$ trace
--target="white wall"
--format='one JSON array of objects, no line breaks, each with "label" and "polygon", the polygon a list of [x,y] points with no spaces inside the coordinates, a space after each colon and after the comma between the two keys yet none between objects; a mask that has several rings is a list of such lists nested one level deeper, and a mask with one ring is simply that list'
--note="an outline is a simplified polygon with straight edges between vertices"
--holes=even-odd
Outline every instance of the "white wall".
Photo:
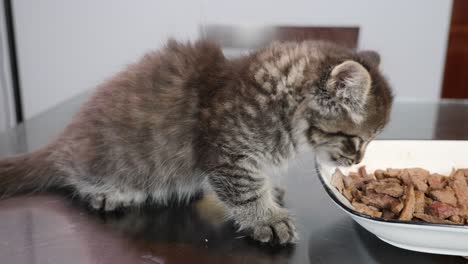
[{"label": "white wall", "polygon": [[126,64],[135,60],[148,49],[160,47],[168,36],[186,39],[195,39],[198,35],[198,25],[204,23],[218,23],[251,26],[274,25],[360,25],[360,47],[376,49],[380,52],[383,60],[382,67],[386,72],[400,99],[415,98],[435,100],[439,98],[445,57],[445,49],[450,19],[451,0],[404,0],[384,1],[362,0],[323,0],[319,1],[303,0],[278,1],[260,0],[217,1],[211,0],[185,1],[140,0],[136,1],[120,0],[95,1],[91,0],[14,0],[14,4],[22,90],[25,114],[28,118],[68,98],[92,87]]},{"label": "white wall", "polygon": [[13,1],[15,18],[20,74],[25,118],[28,118],[92,87],[122,68],[126,64],[131,63],[140,57],[147,50],[160,47],[169,36],[194,40],[198,32],[200,4],[196,1],[128,0],[109,0],[105,1],[85,0],[16,0]]}]

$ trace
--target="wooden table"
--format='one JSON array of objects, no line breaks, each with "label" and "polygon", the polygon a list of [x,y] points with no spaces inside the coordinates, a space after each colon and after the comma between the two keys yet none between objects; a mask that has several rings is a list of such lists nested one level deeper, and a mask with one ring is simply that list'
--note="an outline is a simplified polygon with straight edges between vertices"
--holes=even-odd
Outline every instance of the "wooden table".
[{"label": "wooden table", "polygon": [[[313,153],[304,153],[289,168],[282,180],[288,190],[286,204],[296,216],[301,239],[297,246],[275,249],[260,246],[234,231],[231,224],[222,221],[223,211],[213,204],[210,196],[193,202],[192,206],[182,207],[158,208],[153,206],[120,214],[107,215],[89,212],[80,205],[59,194],[48,194],[18,197],[0,201],[0,263],[10,264],[23,263],[65,263],[69,264],[108,263],[313,263],[425,263],[466,263],[465,259],[458,257],[426,254],[403,250],[385,243],[359,226],[334,205],[323,189],[315,173]],[[454,102],[424,103],[396,102],[391,122],[380,138],[391,139],[468,139],[468,104]],[[84,94],[60,105],[0,135],[0,156],[34,150],[50,141],[61,130],[88,95]]]}]

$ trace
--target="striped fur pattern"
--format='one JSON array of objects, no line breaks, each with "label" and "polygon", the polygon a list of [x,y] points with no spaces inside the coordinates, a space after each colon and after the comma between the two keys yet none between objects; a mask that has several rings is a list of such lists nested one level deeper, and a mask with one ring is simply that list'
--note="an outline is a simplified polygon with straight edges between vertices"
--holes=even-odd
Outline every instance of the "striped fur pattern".
[{"label": "striped fur pattern", "polygon": [[0,160],[0,193],[5,197],[20,192],[29,192],[45,190],[50,187],[70,187],[95,209],[109,211],[128,206],[137,206],[148,199],[163,204],[174,198],[187,203],[192,196],[202,191],[212,190],[240,229],[249,230],[253,238],[262,242],[293,243],[297,238],[294,221],[281,203],[284,192],[273,185],[267,172],[271,168],[280,166],[295,155],[304,146],[314,146],[322,159],[346,166],[360,161],[367,145],[388,121],[392,99],[391,90],[379,70],[378,54],[371,52],[357,52],[330,43],[313,41],[273,43],[265,48],[245,56],[229,60],[224,57],[219,47],[206,41],[200,41],[194,44],[169,41],[165,48],[147,54],[139,61],[97,87],[96,92],[57,139],[39,151]]}]

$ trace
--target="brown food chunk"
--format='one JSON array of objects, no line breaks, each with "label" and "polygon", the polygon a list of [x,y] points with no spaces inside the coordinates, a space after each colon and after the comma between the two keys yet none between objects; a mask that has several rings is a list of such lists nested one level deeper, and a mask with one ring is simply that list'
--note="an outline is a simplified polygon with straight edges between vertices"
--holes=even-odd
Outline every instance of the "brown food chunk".
[{"label": "brown food chunk", "polygon": [[404,190],[402,186],[398,183],[392,182],[385,183],[384,181],[383,183],[377,182],[378,183],[374,183],[374,189],[376,193],[382,194],[386,194],[397,198],[402,196],[404,192]]},{"label": "brown food chunk", "polygon": [[378,180],[377,179],[374,173],[368,173],[368,178],[366,180],[369,182],[374,181]]},{"label": "brown food chunk", "polygon": [[456,224],[455,222],[443,219],[438,218],[434,216],[421,213],[416,213],[415,212],[414,217],[422,220],[426,222],[442,224]]},{"label": "brown food chunk", "polygon": [[351,202],[353,199],[352,193],[352,189],[350,188],[347,188],[343,189],[343,194],[347,199],[347,200]]},{"label": "brown food chunk", "polygon": [[384,176],[385,171],[379,169],[374,172],[376,178],[380,180],[383,179],[384,179],[385,175]]},{"label": "brown food chunk", "polygon": [[442,175],[436,173],[428,176],[428,183],[431,189],[444,189],[447,184],[446,180],[445,179],[446,177]]},{"label": "brown food chunk", "polygon": [[343,180],[345,177],[343,173],[338,169],[336,169],[334,174],[332,175],[331,182],[332,186],[333,186],[339,191],[342,193],[344,188],[344,184]]},{"label": "brown food chunk", "polygon": [[398,215],[393,212],[389,210],[383,210],[382,213],[382,218],[387,219],[396,219],[394,218]]},{"label": "brown food chunk", "polygon": [[377,180],[377,179],[374,174],[375,173],[368,173],[365,168],[365,166],[361,166],[358,170],[359,174],[365,181],[365,182],[369,182]]},{"label": "brown food chunk", "polygon": [[331,182],[352,204],[357,211],[376,217],[382,217],[386,219],[397,219],[408,221],[417,219],[428,222],[447,224],[468,224],[468,169],[453,170],[450,176],[445,176],[437,173],[431,174],[426,170],[419,168],[377,170],[372,173],[366,171],[363,165],[357,172],[352,172],[347,176],[337,169],[332,177]]},{"label": "brown food chunk", "polygon": [[352,194],[354,199],[357,200],[361,200],[362,196],[363,196],[363,192],[357,189],[355,189],[351,191],[351,195]]},{"label": "brown food chunk", "polygon": [[380,182],[389,183],[391,182],[400,184],[403,182],[398,178],[386,178],[378,181]]},{"label": "brown food chunk", "polygon": [[350,176],[346,176],[342,178],[344,185],[345,188],[353,188],[354,186],[354,181],[352,177]]},{"label": "brown food chunk", "polygon": [[413,214],[415,210],[415,192],[413,184],[406,187],[405,196],[404,206],[399,218],[399,220],[404,220],[408,221],[412,219],[413,218]]},{"label": "brown food chunk", "polygon": [[403,183],[407,185],[411,185],[412,184],[411,177],[408,171],[407,170],[403,170],[399,177],[400,177],[400,178],[403,182]]},{"label": "brown food chunk", "polygon": [[396,199],[388,195],[384,194],[380,194],[373,192],[367,192],[366,194],[361,197],[361,201],[365,204],[373,206],[380,209],[390,208],[396,204],[398,203],[398,199]]},{"label": "brown food chunk", "polygon": [[412,184],[416,187],[415,188],[423,192],[426,192],[428,187],[427,183],[427,179],[429,175],[429,173],[425,170],[413,168],[413,169],[404,169],[400,175],[401,180],[406,184],[408,185]]},{"label": "brown food chunk", "polygon": [[459,215],[465,217],[467,217],[468,219],[468,209],[460,209],[459,211]]},{"label": "brown food chunk", "polygon": [[449,217],[450,221],[452,221],[456,223],[463,223],[464,221],[464,219],[458,215],[454,215]]},{"label": "brown food chunk", "polygon": [[459,214],[459,210],[456,208],[445,203],[443,203],[438,201],[433,203],[430,206],[426,207],[426,212],[430,215],[432,215],[438,217],[442,219],[445,219],[451,216]]},{"label": "brown food chunk", "polygon": [[361,213],[369,215],[375,217],[380,217],[382,216],[382,212],[380,212],[377,208],[363,204],[364,203],[353,202],[352,204],[356,210],[357,211]]},{"label": "brown food chunk", "polygon": [[453,177],[453,179],[450,183],[450,185],[454,191],[457,199],[458,199],[458,203],[461,207],[462,208],[468,209],[468,186],[466,181],[464,172],[462,170],[458,170]]},{"label": "brown food chunk", "polygon": [[448,187],[447,187],[442,190],[434,190],[430,192],[430,195],[436,200],[441,202],[446,203],[450,205],[455,206],[457,205],[457,200],[455,196],[455,193],[452,188]]},{"label": "brown food chunk", "polygon": [[354,189],[352,188],[362,189],[365,183],[365,179],[363,179],[360,175],[353,173],[355,174],[351,174],[348,176],[343,177],[344,186],[347,188]]},{"label": "brown food chunk", "polygon": [[397,169],[392,169],[390,168],[386,170],[385,174],[386,176],[395,178],[399,177],[402,171],[403,170]]},{"label": "brown food chunk", "polygon": [[433,199],[429,198],[431,197],[426,196],[424,197],[425,201],[425,204],[429,205],[433,203],[434,202]]},{"label": "brown food chunk", "polygon": [[425,203],[425,195],[423,192],[419,191],[415,191],[415,213],[424,213]]},{"label": "brown food chunk", "polygon": [[408,169],[407,171],[409,175],[410,181],[416,188],[416,189],[425,193],[428,189],[427,180],[429,173],[428,171],[422,169],[412,168],[413,169]]},{"label": "brown food chunk", "polygon": [[397,215],[399,215],[402,210],[404,206],[404,203],[402,202],[398,202],[400,203],[396,204],[391,207],[391,211]]},{"label": "brown food chunk", "polygon": [[430,175],[429,171],[426,170],[421,168],[409,168],[411,169],[407,169],[411,176],[415,176],[423,180],[428,179],[426,178]]},{"label": "brown food chunk", "polygon": [[367,178],[369,177],[365,168],[365,166],[360,166],[362,167],[359,167],[358,171],[361,177],[363,178]]}]

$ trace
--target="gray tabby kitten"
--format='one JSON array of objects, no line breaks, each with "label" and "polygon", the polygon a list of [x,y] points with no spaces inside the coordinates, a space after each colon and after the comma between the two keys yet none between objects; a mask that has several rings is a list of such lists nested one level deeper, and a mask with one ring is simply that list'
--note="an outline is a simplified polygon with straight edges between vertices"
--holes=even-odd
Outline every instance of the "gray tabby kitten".
[{"label": "gray tabby kitten", "polygon": [[147,54],[141,60],[98,87],[94,95],[82,108],[62,134],[53,142],[38,151],[0,160],[0,194],[7,196],[15,193],[40,191],[53,187],[70,187],[95,209],[109,211],[122,207],[136,206],[148,199],[164,204],[175,195],[182,203],[201,190],[212,189],[241,230],[250,230],[252,238],[262,242],[292,243],[297,239],[294,223],[286,209],[280,205],[281,190],[273,186],[265,172],[267,168],[279,166],[294,155],[305,144],[316,148],[321,156],[341,165],[357,163],[362,159],[366,146],[382,129],[388,120],[392,101],[391,90],[378,68],[379,56],[371,51],[358,52],[329,43],[312,41],[276,43],[254,53],[235,59],[226,59],[218,46],[203,40],[189,45],[170,40],[164,49]]}]

